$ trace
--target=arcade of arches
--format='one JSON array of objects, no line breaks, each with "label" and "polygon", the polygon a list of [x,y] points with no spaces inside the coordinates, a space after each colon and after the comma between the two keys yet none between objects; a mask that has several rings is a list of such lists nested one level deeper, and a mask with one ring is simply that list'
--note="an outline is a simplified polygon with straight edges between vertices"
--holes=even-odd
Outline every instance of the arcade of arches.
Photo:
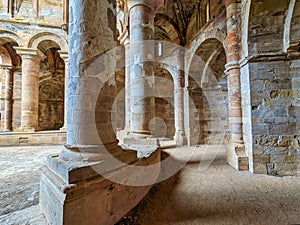
[{"label": "arcade of arches", "polygon": [[[49,156],[42,172],[40,192],[40,205],[49,224],[114,224],[139,202],[152,186],[169,168],[161,168],[161,147],[166,143],[176,146],[194,146],[209,145],[222,146],[227,149],[227,162],[237,170],[275,176],[297,176],[300,172],[300,0],[110,0],[92,1],[44,0],[0,0],[0,7],[0,145],[16,145],[29,144],[28,137],[35,144],[65,144],[59,154]],[[51,142],[43,142],[47,135],[51,136]]]}]

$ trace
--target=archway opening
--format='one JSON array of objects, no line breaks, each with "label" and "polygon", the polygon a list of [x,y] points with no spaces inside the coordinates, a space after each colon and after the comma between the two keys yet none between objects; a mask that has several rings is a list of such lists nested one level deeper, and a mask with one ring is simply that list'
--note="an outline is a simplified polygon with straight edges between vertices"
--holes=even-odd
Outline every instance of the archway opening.
[{"label": "archway opening", "polygon": [[189,72],[188,84],[189,102],[189,125],[190,143],[191,145],[204,144],[226,144],[228,141],[229,127],[228,104],[228,95],[227,80],[225,72],[226,54],[223,44],[216,39],[211,38],[202,43],[197,50],[192,62]]},{"label": "archway opening", "polygon": [[162,138],[168,138],[172,139],[174,135],[175,131],[174,107],[174,82],[172,76],[169,71],[164,68],[157,68],[155,75],[156,80],[155,85],[155,119],[153,122],[153,133],[155,137]]},{"label": "archway opening", "polygon": [[59,54],[60,48],[58,44],[52,41],[45,40],[39,43],[38,48],[45,56],[44,60],[42,60],[40,65],[39,84],[39,107],[38,114],[39,130],[57,130],[63,126],[64,122],[64,95],[65,65]]},{"label": "archway opening", "polygon": [[0,111],[1,117],[0,126],[0,130],[5,132],[14,130],[19,127],[20,123],[21,91],[21,72],[20,68],[21,62],[21,57],[16,54],[14,47],[18,45],[16,41],[8,37],[1,37],[0,40],[0,77],[0,87],[1,96],[3,96],[0,100]]}]

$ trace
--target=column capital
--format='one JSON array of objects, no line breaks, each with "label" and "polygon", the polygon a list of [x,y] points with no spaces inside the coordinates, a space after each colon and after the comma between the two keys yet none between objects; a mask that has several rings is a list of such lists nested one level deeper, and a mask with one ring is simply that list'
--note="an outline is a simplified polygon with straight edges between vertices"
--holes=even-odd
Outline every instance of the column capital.
[{"label": "column capital", "polygon": [[46,57],[39,49],[23,47],[15,47],[13,48],[17,51],[15,52],[23,58],[21,59],[31,59],[39,61],[45,58]]},{"label": "column capital", "polygon": [[152,9],[155,13],[160,7],[164,6],[164,0],[127,0],[127,4],[129,11],[134,7],[138,5],[144,5]]},{"label": "column capital", "polygon": [[68,52],[62,51],[58,51],[58,52],[60,56],[64,61],[65,63],[69,61],[69,57]]}]

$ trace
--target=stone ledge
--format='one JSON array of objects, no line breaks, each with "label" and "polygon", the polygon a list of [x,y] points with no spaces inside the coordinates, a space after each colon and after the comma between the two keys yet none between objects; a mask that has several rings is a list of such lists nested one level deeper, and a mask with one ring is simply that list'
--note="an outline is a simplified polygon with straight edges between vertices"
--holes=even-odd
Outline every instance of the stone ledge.
[{"label": "stone ledge", "polygon": [[66,132],[58,131],[46,131],[44,132],[14,132],[0,133],[0,146],[16,146],[35,145],[51,145],[64,144],[66,141]]}]

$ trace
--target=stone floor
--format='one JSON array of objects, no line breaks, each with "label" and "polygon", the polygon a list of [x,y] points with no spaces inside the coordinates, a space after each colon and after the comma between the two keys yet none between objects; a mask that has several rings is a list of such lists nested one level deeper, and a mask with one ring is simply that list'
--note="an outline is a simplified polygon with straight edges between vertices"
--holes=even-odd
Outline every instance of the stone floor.
[{"label": "stone floor", "polygon": [[[46,157],[50,154],[56,154],[61,150],[62,146],[24,146],[22,147],[0,147],[0,224],[6,225],[11,224],[17,224],[19,223],[7,221],[7,216],[13,218],[16,213],[13,213],[24,209],[28,211],[23,212],[19,214],[28,214],[29,207],[37,205],[39,196],[39,183],[41,167],[45,162]],[[32,219],[28,218],[28,220],[23,222],[18,224],[34,224]]]},{"label": "stone floor", "polygon": [[[155,185],[145,199],[121,221],[118,225],[172,225],[231,224],[254,224],[265,225],[300,224],[300,178],[288,177],[279,178],[262,175],[254,175],[248,172],[237,172],[225,163],[225,151],[221,148],[202,146],[200,147],[181,148],[179,152],[168,148],[163,155],[164,158],[170,157],[175,166],[184,160],[189,161],[182,170],[167,180]],[[38,197],[40,169],[44,163],[46,155],[59,153],[61,146],[36,146],[34,147],[14,147],[0,148],[0,225],[43,225],[47,224],[38,206]]]}]

